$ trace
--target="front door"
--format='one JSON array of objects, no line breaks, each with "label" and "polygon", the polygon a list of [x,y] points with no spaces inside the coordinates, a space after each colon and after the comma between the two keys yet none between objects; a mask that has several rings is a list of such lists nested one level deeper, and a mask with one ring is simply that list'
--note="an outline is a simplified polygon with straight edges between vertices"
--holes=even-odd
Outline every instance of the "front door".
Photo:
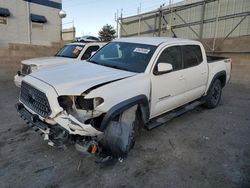
[{"label": "front door", "polygon": [[[185,103],[185,98],[184,96],[186,87],[185,86],[186,82],[184,76],[181,47],[179,46],[172,46],[164,49],[161,53],[155,65],[151,78],[152,89],[151,94],[151,118],[155,117],[163,113],[171,110]],[[168,73],[157,75],[157,63],[168,63],[173,65],[173,71]]]}]

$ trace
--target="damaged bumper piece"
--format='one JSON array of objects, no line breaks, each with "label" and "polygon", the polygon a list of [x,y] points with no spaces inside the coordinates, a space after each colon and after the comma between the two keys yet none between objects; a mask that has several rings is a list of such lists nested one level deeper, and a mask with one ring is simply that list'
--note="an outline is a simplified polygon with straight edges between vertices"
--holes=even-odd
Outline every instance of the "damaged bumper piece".
[{"label": "damaged bumper piece", "polygon": [[15,105],[15,106],[21,118],[32,128],[42,136],[43,136],[44,140],[47,140],[49,145],[57,147],[63,147],[69,136],[68,131],[62,128],[58,125],[51,125],[40,120],[38,116],[36,115],[31,114],[28,110],[25,109],[23,104],[19,103]]},{"label": "damaged bumper piece", "polygon": [[[115,117],[107,115],[103,120],[101,124],[107,123],[108,124],[105,130],[99,131],[89,124],[82,123],[76,118],[69,114],[68,115],[61,113],[52,119],[45,119],[41,120],[38,115],[34,115],[29,111],[26,108],[21,102],[15,105],[18,113],[23,120],[31,127],[36,131],[40,133],[44,138],[44,140],[47,140],[49,145],[54,146],[60,148],[65,148],[68,143],[75,144],[76,149],[81,152],[86,153],[96,154],[98,158],[101,162],[107,162],[106,159],[110,160],[122,158],[126,157],[129,150],[133,147],[134,143],[136,114],[137,105],[134,106],[126,110],[121,114],[117,114]],[[109,116],[111,120],[106,120]]]},{"label": "damaged bumper piece", "polygon": [[[76,120],[71,120],[75,122],[75,125],[71,126],[70,125],[67,129],[62,126],[58,124],[54,124],[52,125],[40,120],[38,116],[32,114],[27,110],[26,109],[22,103],[19,103],[15,105],[15,106],[21,118],[32,128],[37,132],[47,141],[49,145],[59,148],[63,148],[67,147],[65,145],[69,142],[73,142],[77,143],[77,146],[81,143],[81,152],[84,151],[89,152],[95,154],[102,149],[96,147],[98,146],[91,137],[87,136],[86,135],[86,140],[84,136],[79,140],[77,135],[75,134],[81,133],[85,133],[89,131],[94,131],[92,130],[98,131],[88,126],[86,129],[82,129],[80,126],[81,123]],[[68,118],[61,118],[63,122],[64,121],[69,121]],[[75,148],[77,149],[80,147]]]}]

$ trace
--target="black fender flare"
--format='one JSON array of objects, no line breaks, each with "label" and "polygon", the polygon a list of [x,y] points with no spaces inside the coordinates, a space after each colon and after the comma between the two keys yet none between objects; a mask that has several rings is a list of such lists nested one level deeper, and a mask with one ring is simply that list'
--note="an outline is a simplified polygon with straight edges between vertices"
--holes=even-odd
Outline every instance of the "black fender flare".
[{"label": "black fender flare", "polygon": [[216,79],[217,79],[222,76],[225,76],[225,80],[224,83],[221,83],[223,88],[225,86],[226,78],[226,71],[221,71],[217,73],[216,73],[213,78],[212,81],[211,81],[209,86],[207,92],[211,89],[212,85]]},{"label": "black fender flare", "polygon": [[103,119],[100,127],[100,131],[104,131],[108,125],[109,122],[115,117],[120,114],[124,111],[137,104],[139,105],[139,109],[141,113],[141,117],[144,123],[148,121],[149,119],[149,112],[150,114],[149,107],[149,103],[148,99],[146,95],[140,95],[136,96],[121,102],[112,107],[106,114]]}]

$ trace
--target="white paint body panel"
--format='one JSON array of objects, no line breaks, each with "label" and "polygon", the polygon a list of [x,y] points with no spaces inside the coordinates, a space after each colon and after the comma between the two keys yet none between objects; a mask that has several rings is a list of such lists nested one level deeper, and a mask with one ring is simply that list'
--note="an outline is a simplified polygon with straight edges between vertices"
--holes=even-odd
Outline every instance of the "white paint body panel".
[{"label": "white paint body panel", "polygon": [[106,112],[110,109],[115,105],[118,104],[123,101],[139,95],[145,95],[149,100],[150,96],[150,74],[140,73],[125,79],[120,80],[103,86],[91,91],[90,93],[85,96],[85,98],[88,98],[101,97],[104,99],[104,103],[103,103],[96,108],[96,110]]},{"label": "white paint body panel", "polygon": [[83,61],[82,62],[74,63],[47,68],[30,74],[30,76],[34,77],[43,81],[51,85],[55,88],[59,95],[81,95],[85,91],[90,88],[99,84],[135,75],[137,73],[127,72],[129,71],[118,70],[113,68],[102,66],[87,62]]},{"label": "white paint body panel", "polygon": [[231,63],[227,62],[228,63],[223,62],[225,61],[223,60],[215,62],[211,63],[208,63],[208,70],[209,74],[208,79],[208,83],[206,87],[206,92],[207,92],[209,85],[210,85],[215,74],[221,71],[225,71],[226,73],[226,83],[229,82],[231,75]]}]

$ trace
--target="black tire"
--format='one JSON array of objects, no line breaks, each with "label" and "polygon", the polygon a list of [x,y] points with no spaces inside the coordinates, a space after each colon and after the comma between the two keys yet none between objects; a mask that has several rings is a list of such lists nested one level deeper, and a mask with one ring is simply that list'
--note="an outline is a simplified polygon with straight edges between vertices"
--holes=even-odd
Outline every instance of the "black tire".
[{"label": "black tire", "polygon": [[210,89],[209,90],[205,99],[205,104],[204,104],[207,108],[211,109],[217,107],[219,105],[221,97],[222,91],[221,81],[218,79],[216,79],[212,84]]},{"label": "black tire", "polygon": [[135,143],[135,139],[137,134],[139,125],[139,120],[137,112],[136,115],[134,122],[129,125],[123,124],[118,121],[110,121],[104,133],[103,146],[115,157],[126,157],[128,153],[133,147]]}]

